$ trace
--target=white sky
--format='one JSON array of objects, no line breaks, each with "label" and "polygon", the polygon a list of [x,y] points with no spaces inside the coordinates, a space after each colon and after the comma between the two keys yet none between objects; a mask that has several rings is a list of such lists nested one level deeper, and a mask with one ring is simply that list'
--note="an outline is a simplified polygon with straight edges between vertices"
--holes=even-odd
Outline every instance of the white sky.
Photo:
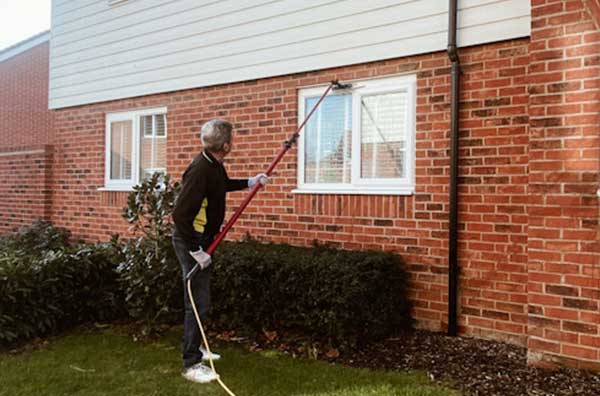
[{"label": "white sky", "polygon": [[51,0],[0,0],[0,50],[33,36],[50,28]]}]

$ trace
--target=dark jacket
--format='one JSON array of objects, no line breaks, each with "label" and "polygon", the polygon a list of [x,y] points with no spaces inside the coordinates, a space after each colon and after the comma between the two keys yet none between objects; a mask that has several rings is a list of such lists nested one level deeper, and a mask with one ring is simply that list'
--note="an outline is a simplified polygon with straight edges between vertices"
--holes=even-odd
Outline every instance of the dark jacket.
[{"label": "dark jacket", "polygon": [[248,187],[248,179],[229,179],[223,165],[211,155],[207,150],[196,156],[183,174],[181,190],[176,201],[174,210],[172,215],[177,233],[190,243],[197,241],[199,234],[211,238],[220,231],[224,218],[226,208],[225,201],[226,192],[240,190]]}]

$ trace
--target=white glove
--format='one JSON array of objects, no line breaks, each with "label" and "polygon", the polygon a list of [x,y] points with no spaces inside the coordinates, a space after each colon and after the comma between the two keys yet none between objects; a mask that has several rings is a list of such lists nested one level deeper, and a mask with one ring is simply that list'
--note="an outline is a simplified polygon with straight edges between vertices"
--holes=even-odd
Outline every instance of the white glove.
[{"label": "white glove", "polygon": [[200,267],[203,270],[208,267],[211,263],[211,256],[202,250],[201,246],[198,251],[189,251],[190,255],[193,257]]},{"label": "white glove", "polygon": [[254,177],[248,179],[248,186],[249,188],[253,188],[256,184],[260,182],[262,186],[266,185],[269,181],[268,177],[265,173],[262,173],[258,174]]}]

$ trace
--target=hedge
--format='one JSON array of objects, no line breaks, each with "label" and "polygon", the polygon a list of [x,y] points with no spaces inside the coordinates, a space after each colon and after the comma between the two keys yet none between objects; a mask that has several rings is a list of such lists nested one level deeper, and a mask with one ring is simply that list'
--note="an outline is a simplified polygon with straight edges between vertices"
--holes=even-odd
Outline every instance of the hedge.
[{"label": "hedge", "polygon": [[391,253],[371,251],[365,252],[339,250],[322,246],[303,248],[280,244],[264,244],[250,240],[242,243],[226,243],[216,251],[212,279],[213,304],[211,318],[227,328],[286,330],[299,332],[314,339],[325,340],[338,344],[375,340],[412,325],[408,295],[408,276],[401,258]]},{"label": "hedge", "polygon": [[[412,324],[408,294],[408,276],[401,258],[395,254],[377,251],[360,252],[339,250],[317,245],[311,248],[259,242],[250,239],[243,242],[226,242],[216,251],[212,271],[212,310],[210,314],[213,325],[222,329],[259,331],[266,330],[291,331],[312,339],[340,345],[377,340]],[[143,237],[124,242],[115,237],[111,242],[97,245],[81,244],[69,246],[63,231],[50,228],[47,224],[38,224],[38,237],[52,243],[37,240],[35,231],[21,232],[0,242],[5,247],[0,253],[0,343],[8,343],[48,334],[88,321],[104,321],[127,316],[145,323],[144,334],[158,329],[163,322],[181,323],[182,284],[180,271],[168,236],[161,232],[155,238]]]},{"label": "hedge", "polygon": [[15,229],[10,233],[0,237],[0,252],[3,254],[10,254],[22,256],[40,255],[49,250],[61,249],[69,246],[70,232],[66,229],[54,227],[49,221],[41,220],[36,220],[30,225],[20,227]]},{"label": "hedge", "polygon": [[76,245],[78,246],[46,251],[40,255],[17,255],[12,252],[0,254],[0,343],[9,343],[52,333],[80,323],[99,320],[106,321],[122,315],[122,298],[116,282],[117,277],[114,262],[111,258],[112,249],[105,245]]}]

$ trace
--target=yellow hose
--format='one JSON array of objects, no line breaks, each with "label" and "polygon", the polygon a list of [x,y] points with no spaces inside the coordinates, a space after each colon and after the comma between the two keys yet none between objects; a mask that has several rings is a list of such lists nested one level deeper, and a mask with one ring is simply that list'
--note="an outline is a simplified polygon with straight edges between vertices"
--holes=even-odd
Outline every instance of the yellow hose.
[{"label": "yellow hose", "polygon": [[191,279],[187,279],[187,288],[193,311],[202,336],[205,348],[208,354],[209,361],[211,368],[217,377],[217,380],[221,387],[231,396],[236,396],[221,380],[219,375],[217,374],[212,357],[209,345],[197,310],[194,300],[191,287]]}]

